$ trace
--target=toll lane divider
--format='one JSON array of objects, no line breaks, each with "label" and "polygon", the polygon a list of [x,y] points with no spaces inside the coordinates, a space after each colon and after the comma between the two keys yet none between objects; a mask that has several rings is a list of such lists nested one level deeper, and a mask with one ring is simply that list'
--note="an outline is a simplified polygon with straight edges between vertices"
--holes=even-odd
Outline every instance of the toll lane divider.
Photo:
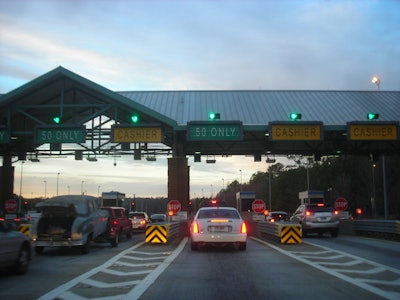
[{"label": "toll lane divider", "polygon": [[159,244],[168,243],[171,239],[185,235],[187,226],[187,222],[168,222],[149,224],[146,229],[145,236],[145,242],[150,243]]},{"label": "toll lane divider", "polygon": [[264,221],[266,222],[258,222],[258,229],[259,233],[262,237],[271,238],[279,241],[283,244],[291,244],[302,243],[302,236],[301,225],[297,223],[285,222],[270,222]]},{"label": "toll lane divider", "polygon": [[30,229],[32,225],[33,224],[20,224],[17,229],[18,231],[19,232],[25,234],[26,236],[30,236]]}]

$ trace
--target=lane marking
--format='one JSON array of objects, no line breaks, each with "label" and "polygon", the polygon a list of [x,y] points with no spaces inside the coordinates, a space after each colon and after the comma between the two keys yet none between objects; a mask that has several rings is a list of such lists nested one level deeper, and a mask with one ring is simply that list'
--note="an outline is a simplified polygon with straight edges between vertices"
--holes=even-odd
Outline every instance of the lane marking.
[{"label": "lane marking", "polygon": [[[310,256],[313,252],[289,251],[284,250],[263,240],[253,237],[249,237],[252,239],[267,246],[272,248],[277,251],[296,260],[297,260],[322,271],[363,289],[373,293],[381,297],[391,300],[395,300],[400,299],[400,293],[393,292],[384,290],[371,285],[379,283],[386,285],[391,285],[391,281],[384,281],[368,279],[359,278],[351,277],[347,275],[340,273],[344,270],[330,269],[319,264],[324,264],[324,262],[313,262],[305,258],[310,258]],[[400,270],[399,270],[386,266],[343,252],[337,250],[333,250],[326,247],[307,242],[306,244],[319,247],[325,250],[334,254],[338,253],[342,255],[346,256],[359,261],[370,264],[377,268],[382,268],[384,269],[400,275]],[[341,263],[337,263],[337,266],[342,265]],[[319,254],[322,252],[316,252],[315,253]]]},{"label": "lane marking", "polygon": [[154,283],[159,276],[173,261],[183,250],[187,242],[188,238],[184,237],[177,248],[166,258],[164,262],[159,265],[156,269],[145,278],[127,294],[121,299],[125,300],[136,300],[147,290],[150,285]]}]

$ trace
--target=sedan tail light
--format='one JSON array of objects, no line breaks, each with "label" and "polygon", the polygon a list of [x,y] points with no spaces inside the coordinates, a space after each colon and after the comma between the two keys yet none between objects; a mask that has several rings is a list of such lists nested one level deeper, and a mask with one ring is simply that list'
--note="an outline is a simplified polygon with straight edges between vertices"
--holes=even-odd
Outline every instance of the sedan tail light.
[{"label": "sedan tail light", "polygon": [[192,233],[199,233],[200,230],[199,227],[198,223],[194,222],[193,224]]},{"label": "sedan tail light", "polygon": [[306,216],[312,216],[313,214],[313,212],[309,210],[308,209],[305,213]]},{"label": "sedan tail light", "polygon": [[334,213],[335,216],[338,216],[339,215],[339,211],[335,210]]},{"label": "sedan tail light", "polygon": [[247,228],[245,223],[244,222],[241,224],[241,228],[240,233],[247,233]]}]

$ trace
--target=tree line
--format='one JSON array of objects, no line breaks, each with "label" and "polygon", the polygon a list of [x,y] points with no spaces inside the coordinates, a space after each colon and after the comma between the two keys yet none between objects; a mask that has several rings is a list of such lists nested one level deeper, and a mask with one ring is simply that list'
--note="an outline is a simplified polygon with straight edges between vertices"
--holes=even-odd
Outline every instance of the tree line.
[{"label": "tree line", "polygon": [[[357,209],[362,209],[363,217],[383,218],[385,214],[384,199],[386,198],[388,217],[392,219],[400,219],[400,155],[386,156],[383,161],[382,157],[375,161],[366,156],[358,156],[343,155],[334,157],[324,157],[319,161],[314,161],[310,159],[294,158],[294,165],[285,166],[280,163],[276,163],[269,166],[266,172],[258,172],[253,174],[248,182],[241,185],[237,180],[230,183],[225,189],[220,191],[216,197],[220,200],[224,199],[230,206],[236,207],[236,194],[239,190],[256,192],[256,198],[264,200],[268,210],[281,210],[293,213],[300,203],[298,193],[307,189],[323,191],[326,203],[333,205],[337,198],[342,197],[348,201],[349,207],[348,212],[355,217]],[[386,176],[386,189],[384,189],[384,169]],[[271,194],[271,208],[268,206]],[[385,162],[385,169],[382,163]]]}]

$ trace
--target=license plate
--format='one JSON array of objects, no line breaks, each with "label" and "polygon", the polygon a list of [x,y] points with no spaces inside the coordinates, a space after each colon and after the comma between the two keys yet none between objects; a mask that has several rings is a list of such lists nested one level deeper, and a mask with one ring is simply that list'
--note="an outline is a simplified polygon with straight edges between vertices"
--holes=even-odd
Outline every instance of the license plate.
[{"label": "license plate", "polygon": [[210,226],[209,229],[210,232],[230,232],[231,227],[227,226]]}]

